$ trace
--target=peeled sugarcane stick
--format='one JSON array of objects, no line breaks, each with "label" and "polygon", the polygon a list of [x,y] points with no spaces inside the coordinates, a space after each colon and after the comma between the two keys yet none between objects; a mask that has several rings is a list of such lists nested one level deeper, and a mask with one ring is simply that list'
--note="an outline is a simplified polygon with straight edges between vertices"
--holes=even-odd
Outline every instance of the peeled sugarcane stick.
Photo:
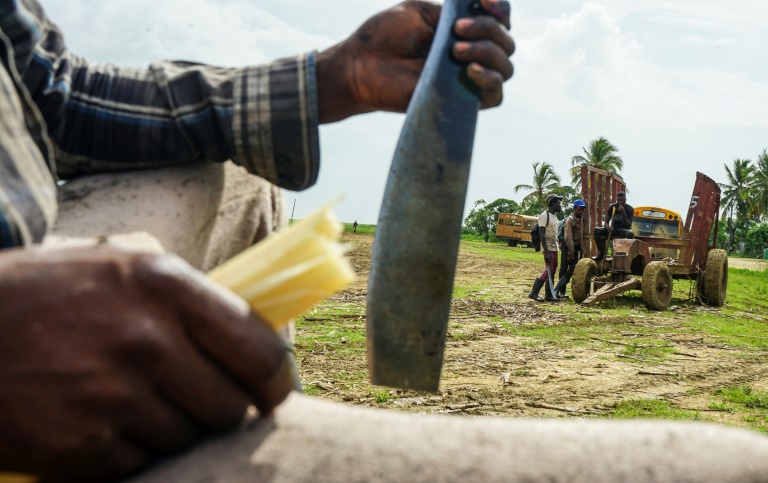
[{"label": "peeled sugarcane stick", "polygon": [[347,286],[355,277],[338,239],[342,232],[342,227],[331,210],[329,204],[317,210],[302,220],[291,225],[288,229],[274,234],[209,272],[209,277],[239,295],[276,330],[292,319],[307,311],[310,307]]}]

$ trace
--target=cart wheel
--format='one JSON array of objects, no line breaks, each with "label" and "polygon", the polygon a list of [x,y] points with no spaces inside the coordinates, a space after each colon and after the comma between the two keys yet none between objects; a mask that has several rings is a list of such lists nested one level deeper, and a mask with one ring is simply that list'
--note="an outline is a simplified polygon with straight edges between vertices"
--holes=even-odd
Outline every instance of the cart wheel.
[{"label": "cart wheel", "polygon": [[703,286],[699,290],[703,299],[708,305],[718,307],[723,306],[725,300],[728,281],[728,264],[727,251],[720,249],[714,249],[708,252],[706,269],[703,274]]},{"label": "cart wheel", "polygon": [[590,258],[584,258],[579,261],[575,267],[573,276],[571,282],[571,290],[573,299],[576,303],[580,303],[587,299],[591,292],[592,282],[598,271],[596,262]]},{"label": "cart wheel", "polygon": [[671,300],[673,287],[673,279],[669,268],[662,262],[657,261],[648,263],[643,272],[642,287],[643,300],[648,310],[665,310],[669,305]]},{"label": "cart wheel", "polygon": [[508,246],[511,247],[516,247],[518,243],[517,241],[512,240],[508,240]]}]

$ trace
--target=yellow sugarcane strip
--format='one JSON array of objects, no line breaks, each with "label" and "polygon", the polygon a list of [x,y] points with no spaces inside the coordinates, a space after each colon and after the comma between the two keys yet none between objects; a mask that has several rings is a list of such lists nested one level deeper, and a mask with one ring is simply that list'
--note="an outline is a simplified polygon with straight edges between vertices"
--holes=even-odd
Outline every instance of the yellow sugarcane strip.
[{"label": "yellow sugarcane strip", "polygon": [[278,329],[289,321],[305,312],[314,305],[344,288],[356,278],[338,240],[343,230],[328,204],[283,231],[274,234],[209,272],[209,277],[244,298],[273,328]]}]

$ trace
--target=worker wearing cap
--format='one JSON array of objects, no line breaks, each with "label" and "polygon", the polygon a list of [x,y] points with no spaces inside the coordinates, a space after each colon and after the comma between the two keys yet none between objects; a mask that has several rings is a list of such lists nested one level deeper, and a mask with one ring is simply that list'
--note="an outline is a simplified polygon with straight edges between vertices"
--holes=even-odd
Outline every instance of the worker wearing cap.
[{"label": "worker wearing cap", "polygon": [[594,237],[598,250],[598,254],[592,258],[596,261],[601,261],[605,258],[606,248],[606,239],[610,237],[614,239],[623,238],[633,239],[635,234],[632,231],[632,223],[634,210],[633,207],[627,204],[625,192],[617,192],[617,201],[609,206],[606,215],[605,223],[603,227],[594,229]]},{"label": "worker wearing cap", "polygon": [[569,282],[574,272],[576,264],[582,256],[582,247],[584,246],[583,231],[583,216],[586,205],[583,200],[579,199],[573,203],[573,214],[567,217],[563,223],[562,236],[562,240],[559,240],[561,249],[561,258],[559,280],[555,288],[555,295],[559,298],[567,298],[565,291],[566,286]]},{"label": "worker wearing cap", "polygon": [[543,254],[546,266],[545,271],[535,281],[528,298],[538,301],[544,301],[539,295],[542,286],[546,286],[545,297],[546,301],[560,301],[552,291],[548,281],[554,276],[557,269],[557,255],[559,250],[557,238],[558,227],[559,221],[556,214],[562,210],[561,202],[562,197],[553,194],[549,194],[546,200],[547,204],[547,209],[539,215],[538,223],[541,242],[541,250]]}]

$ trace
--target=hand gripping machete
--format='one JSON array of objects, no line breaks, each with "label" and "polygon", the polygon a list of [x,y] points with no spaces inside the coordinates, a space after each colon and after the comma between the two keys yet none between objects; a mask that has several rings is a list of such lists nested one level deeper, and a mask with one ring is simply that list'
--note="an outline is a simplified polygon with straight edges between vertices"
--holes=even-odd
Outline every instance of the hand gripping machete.
[{"label": "hand gripping machete", "polygon": [[480,99],[479,90],[466,76],[465,67],[452,57],[451,50],[456,40],[453,27],[456,18],[480,14],[480,4],[473,0],[445,0],[433,43],[409,106],[388,177],[375,236],[367,304],[367,338],[369,367],[372,384],[436,392],[439,384],[474,138]]}]

